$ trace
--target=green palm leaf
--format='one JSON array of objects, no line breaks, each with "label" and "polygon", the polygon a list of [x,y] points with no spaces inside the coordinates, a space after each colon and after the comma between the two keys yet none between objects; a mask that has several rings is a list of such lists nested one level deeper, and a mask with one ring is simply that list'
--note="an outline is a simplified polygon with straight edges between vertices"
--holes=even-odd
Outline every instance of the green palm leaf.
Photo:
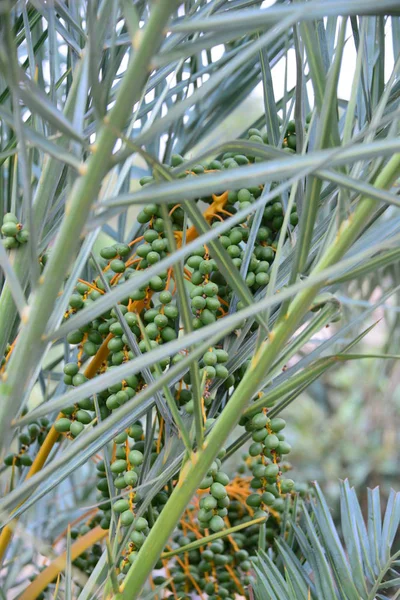
[{"label": "green palm leaf", "polygon": [[[340,483],[340,523],[335,524],[326,500],[319,486],[315,484],[314,498],[302,503],[299,522],[290,522],[298,546],[291,547],[284,538],[276,541],[276,557],[272,558],[261,550],[254,564],[256,578],[254,589],[257,600],[291,598],[322,600],[329,598],[333,600],[374,600],[387,598],[386,594],[398,588],[400,575],[398,569],[400,552],[393,547],[400,523],[400,494],[391,490],[382,521],[381,516],[379,488],[368,490],[367,524],[354,490],[346,480]],[[282,568],[278,571],[275,558],[281,559]]]}]

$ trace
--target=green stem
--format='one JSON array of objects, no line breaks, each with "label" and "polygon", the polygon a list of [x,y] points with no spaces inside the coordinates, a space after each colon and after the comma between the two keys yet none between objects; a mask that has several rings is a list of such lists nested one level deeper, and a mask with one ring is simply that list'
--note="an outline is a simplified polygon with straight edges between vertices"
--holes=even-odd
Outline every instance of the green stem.
[{"label": "green stem", "polygon": [[323,373],[336,362],[336,357],[328,357],[318,361],[313,365],[290,378],[269,392],[267,391],[261,398],[250,405],[243,413],[245,416],[250,417],[261,410],[265,406],[277,401],[304,384],[313,381]]},{"label": "green stem", "polygon": [[182,546],[174,550],[163,553],[161,557],[163,559],[172,557],[198,548],[204,546],[209,543],[214,541],[214,540],[223,538],[228,536],[250,526],[259,524],[263,525],[268,517],[261,517],[254,519],[226,529],[222,531],[203,537],[192,542],[184,546]]},{"label": "green stem", "polygon": [[18,412],[28,382],[41,360],[46,345],[42,338],[49,316],[52,311],[70,264],[78,249],[82,232],[94,201],[100,189],[102,179],[106,175],[119,130],[123,129],[135,103],[140,97],[148,77],[152,58],[161,45],[168,19],[178,4],[178,0],[164,0],[154,3],[151,15],[142,35],[132,41],[138,44],[121,84],[115,103],[100,128],[92,154],[83,167],[81,176],[76,181],[66,202],[65,215],[54,247],[32,302],[7,371],[3,380],[7,382],[3,387],[3,401],[0,407],[0,437],[6,445],[13,416]]},{"label": "green stem", "polygon": [[[203,449],[198,452],[193,452],[180,474],[179,480],[168,502],[150,532],[139,553],[138,559],[131,567],[125,579],[121,593],[117,596],[118,600],[133,600],[138,597],[145,582],[151,572],[167,541],[210,466],[231,432],[237,424],[248,402],[257,392],[273,362],[285,343],[295,331],[304,315],[309,309],[322,284],[318,283],[300,292],[290,305],[286,314],[276,325],[255,355],[246,373],[205,442]],[[360,202],[356,210],[342,225],[331,247],[328,248],[313,271],[317,273],[338,261],[346,252],[368,222],[376,201],[370,198],[364,198]],[[376,179],[375,186],[379,188],[389,188],[400,173],[400,154],[395,154]]]},{"label": "green stem", "polygon": [[259,535],[258,548],[264,551],[265,551],[266,547],[266,526],[265,522],[261,524],[259,531]]}]

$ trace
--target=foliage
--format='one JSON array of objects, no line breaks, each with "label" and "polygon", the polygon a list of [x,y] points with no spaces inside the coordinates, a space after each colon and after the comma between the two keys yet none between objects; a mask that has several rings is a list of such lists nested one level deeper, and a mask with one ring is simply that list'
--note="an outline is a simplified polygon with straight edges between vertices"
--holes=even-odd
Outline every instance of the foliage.
[{"label": "foliage", "polygon": [[301,512],[301,522],[290,522],[288,539],[276,540],[276,551],[281,563],[261,550],[254,567],[257,577],[254,587],[256,598],[276,600],[283,598],[294,600],[350,598],[368,600],[393,598],[397,597],[400,579],[398,570],[400,551],[394,551],[393,546],[400,521],[400,495],[392,490],[383,519],[381,513],[379,487],[368,491],[368,520],[366,524],[354,490],[349,485],[347,480],[340,485],[341,511],[341,535],[334,525],[326,500],[316,484],[316,499],[309,502]]},{"label": "foliage", "polygon": [[[237,597],[251,583],[249,559],[279,538],[291,513],[296,515],[297,491],[306,498],[309,490],[287,477],[289,447],[280,413],[327,370],[345,362],[368,358],[397,360],[396,345],[363,355],[356,346],[373,327],[364,324],[375,308],[397,293],[397,277],[360,313],[342,309],[341,297],[365,277],[372,280],[397,264],[400,223],[395,185],[400,174],[398,54],[399,10],[397,0],[276,3],[269,8],[254,0],[121,2],[2,3],[0,7],[0,140],[0,199],[3,218],[0,263],[4,276],[0,301],[0,348],[1,354],[0,451],[3,459],[0,546],[2,589],[11,597],[23,590],[21,598],[56,597],[60,587],[66,598],[135,598],[158,593],[182,597],[194,591],[214,599]],[[213,134],[260,83],[263,90],[264,107],[238,139],[211,143]],[[275,98],[272,68],[295,58],[296,86]],[[338,81],[347,68],[343,55],[348,44],[355,46],[357,59],[348,102],[338,96]],[[331,333],[308,352],[308,342],[329,325]],[[396,59],[388,78],[385,72],[385,58],[391,45]],[[150,591],[145,583],[165,589]]]}]

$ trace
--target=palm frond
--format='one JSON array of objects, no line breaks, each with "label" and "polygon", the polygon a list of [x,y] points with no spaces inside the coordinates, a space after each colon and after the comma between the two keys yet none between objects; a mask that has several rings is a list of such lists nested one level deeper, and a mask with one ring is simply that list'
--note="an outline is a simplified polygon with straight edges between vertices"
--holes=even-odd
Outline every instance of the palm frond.
[{"label": "palm frond", "polygon": [[[315,484],[315,496],[308,501],[302,501],[299,518],[290,522],[295,543],[290,545],[284,537],[276,541],[276,557],[261,551],[254,563],[256,578],[254,589],[257,600],[291,598],[321,600],[328,598],[335,600],[373,600],[390,598],[393,590],[398,589],[400,578],[398,569],[400,553],[396,548],[395,539],[399,531],[400,517],[400,493],[391,492],[382,519],[379,488],[368,490],[368,515],[366,523],[354,489],[347,480],[340,482],[340,522],[335,524],[326,499],[319,486]],[[277,569],[276,558],[281,560],[282,568]]]}]

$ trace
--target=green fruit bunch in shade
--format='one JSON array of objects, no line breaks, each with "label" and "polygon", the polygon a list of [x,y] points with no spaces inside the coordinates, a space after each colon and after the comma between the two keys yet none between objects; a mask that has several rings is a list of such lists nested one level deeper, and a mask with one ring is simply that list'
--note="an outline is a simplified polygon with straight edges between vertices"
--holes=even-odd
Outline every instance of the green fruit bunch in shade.
[{"label": "green fruit bunch in shade", "polygon": [[[254,439],[250,447],[250,454],[245,454],[236,473],[227,474],[221,467],[226,455],[225,449],[221,449],[219,456],[213,463],[201,484],[197,497],[186,510],[173,537],[172,548],[181,548],[217,531],[223,531],[228,527],[243,525],[258,517],[265,517],[265,546],[273,552],[274,540],[285,532],[283,514],[284,509],[295,518],[294,507],[294,482],[282,476],[292,468],[284,459],[289,449],[281,433],[286,423],[280,418],[269,419],[263,411],[245,421],[246,430],[252,433],[252,437],[258,439],[263,428],[267,433],[262,439],[267,441],[259,451],[267,456],[255,455]],[[214,599],[247,597],[248,586],[253,582],[251,566],[259,551],[260,537],[260,525],[253,524],[228,536],[182,554],[180,560],[173,558],[164,566],[164,573],[153,575],[153,584],[158,585],[164,584],[169,576],[173,580],[166,588],[176,597],[202,593]],[[272,436],[279,436],[280,449]],[[256,477],[261,480],[262,486],[254,481]],[[252,473],[253,479],[249,482],[248,472]],[[307,487],[301,491],[303,496],[307,493]],[[274,460],[274,452],[276,456],[277,469]],[[269,464],[273,466],[265,471]],[[192,527],[197,521],[198,527]]]},{"label": "green fruit bunch in shade", "polygon": [[[249,553],[243,547],[243,543],[238,539],[238,544],[232,536],[227,536],[204,544],[199,548],[186,551],[177,558],[173,558],[164,564],[164,573],[160,575],[153,575],[153,582],[156,586],[166,582],[166,575],[171,576],[172,580],[167,587],[174,597],[189,597],[184,594],[205,594],[209,597],[233,599],[246,596],[246,587],[251,583]],[[211,487],[217,482],[213,482],[206,494],[200,489],[198,496],[194,499],[194,503],[187,508],[172,538],[172,548],[180,548],[199,540],[207,533],[213,533],[211,527],[204,530],[196,528],[196,522],[203,518],[205,513],[218,510],[218,503],[225,503],[224,513],[228,514],[229,506],[226,494],[220,486]],[[213,516],[208,520],[211,524]]]},{"label": "green fruit bunch in shade", "polygon": [[119,564],[120,571],[123,575],[127,573],[131,565],[136,559],[141,546],[143,545],[150,530],[148,520],[144,517],[134,517],[130,524],[129,542],[126,545],[124,549],[123,556]]},{"label": "green fruit bunch in shade", "polygon": [[[173,578],[167,589],[173,594],[171,598],[193,598],[192,594],[196,595],[205,594],[208,598],[232,600],[244,595],[245,587],[250,581],[244,570],[237,570],[237,563],[239,559],[245,568],[251,568],[243,561],[248,553],[233,550],[232,544],[222,539],[218,539],[198,549],[189,551],[186,556],[182,554],[180,560],[173,559],[164,567],[165,574],[152,576],[154,585],[160,585],[166,582],[166,573]],[[179,529],[173,537],[173,543],[175,547],[183,546],[197,540],[198,536],[188,527],[191,521],[182,520]]]},{"label": "green fruit bunch in shade", "polygon": [[18,222],[18,219],[13,213],[9,212],[4,215],[3,219],[3,223],[1,227],[1,232],[3,236],[3,244],[6,249],[14,249],[27,242],[29,238],[29,234],[28,229],[24,228],[22,224]]},{"label": "green fruit bunch in shade", "polygon": [[18,450],[5,456],[4,463],[7,467],[28,467],[32,466],[35,455],[38,449],[44,442],[51,426],[49,419],[44,417],[36,421],[32,422],[21,430],[18,436]]},{"label": "green fruit bunch in shade", "polygon": [[[63,409],[60,417],[55,421],[54,426],[57,432],[61,434],[65,434],[71,439],[76,438],[84,430],[85,426],[91,424],[94,418],[94,401],[90,398],[86,398],[74,405]],[[68,385],[72,385],[76,387],[89,380],[79,371],[78,363],[70,362],[64,365],[64,382]]]},{"label": "green fruit bunch in shade", "polygon": [[[72,563],[75,567],[90,577],[90,575],[96,566],[103,552],[102,544],[98,543],[95,543],[87,550],[81,553]],[[94,528],[99,525],[101,516],[97,513],[87,521],[71,529],[70,533],[72,542],[76,541],[83,536],[88,533]]]},{"label": "green fruit bunch in shade", "polygon": [[[302,149],[297,147],[296,124],[293,119],[287,122],[286,126],[282,125],[280,133],[283,135],[283,150],[294,153]],[[259,129],[253,128],[248,131],[248,139],[254,142],[268,144],[269,142],[267,134],[262,134]],[[306,134],[308,131],[310,122],[312,117],[312,113],[310,113],[305,117],[304,128]]]}]

